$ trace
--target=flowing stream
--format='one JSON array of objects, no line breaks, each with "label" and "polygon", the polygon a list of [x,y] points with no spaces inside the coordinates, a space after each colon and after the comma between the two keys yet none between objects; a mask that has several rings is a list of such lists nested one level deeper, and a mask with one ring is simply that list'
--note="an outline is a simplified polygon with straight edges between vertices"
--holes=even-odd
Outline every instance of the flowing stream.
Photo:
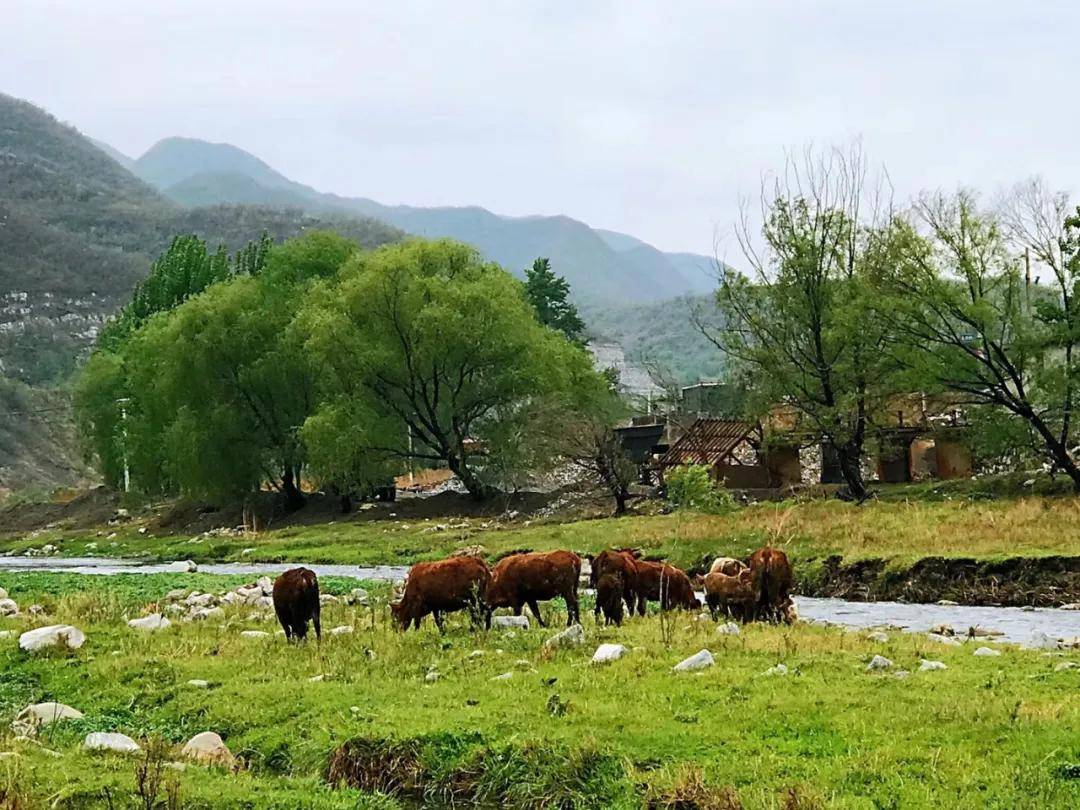
[{"label": "flowing stream", "polygon": [[[1080,611],[1045,608],[954,606],[889,602],[857,602],[831,598],[795,597],[800,617],[809,621],[861,628],[890,626],[913,632],[924,632],[939,624],[950,624],[959,635],[974,627],[1001,632],[998,640],[1025,645],[1040,645],[1045,638],[1080,638]],[[0,556],[0,572],[61,572],[91,575],[181,573],[186,570],[183,563],[144,563],[134,560],[97,557],[73,558]],[[404,579],[409,566],[362,566],[331,564],[306,564],[320,576],[348,577],[371,581],[390,581]],[[295,563],[205,563],[197,565],[200,573],[227,575],[273,576],[299,564]]]}]

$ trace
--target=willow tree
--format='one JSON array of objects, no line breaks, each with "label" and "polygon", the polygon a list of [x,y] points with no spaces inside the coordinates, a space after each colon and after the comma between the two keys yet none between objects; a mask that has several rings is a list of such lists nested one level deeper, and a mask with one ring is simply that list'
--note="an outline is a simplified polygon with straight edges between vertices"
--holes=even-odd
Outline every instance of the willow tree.
[{"label": "willow tree", "polygon": [[794,409],[809,433],[835,454],[850,497],[861,502],[868,494],[861,467],[872,420],[893,388],[895,366],[883,350],[889,338],[883,321],[872,317],[872,292],[867,285],[876,268],[893,260],[899,234],[890,211],[881,206],[881,186],[868,187],[868,170],[860,150],[806,153],[799,159],[790,159],[783,175],[762,187],[759,231],[745,209],[736,233],[749,271],[743,274],[718,261],[720,284],[716,297],[721,316],[721,327],[702,330],[726,355],[735,375],[744,381],[763,412],[782,404]]},{"label": "willow tree", "polygon": [[397,429],[365,445],[367,449],[393,458],[445,463],[475,498],[487,497],[508,468],[539,465],[547,455],[544,436],[553,414],[572,405],[581,380],[595,374],[584,351],[553,330],[542,327],[523,295],[522,285],[499,266],[481,260],[475,249],[456,242],[416,240],[357,255],[333,278],[314,292],[297,322],[307,335],[304,351],[318,362],[326,396],[318,420],[327,408],[343,412],[358,408],[396,422]]}]

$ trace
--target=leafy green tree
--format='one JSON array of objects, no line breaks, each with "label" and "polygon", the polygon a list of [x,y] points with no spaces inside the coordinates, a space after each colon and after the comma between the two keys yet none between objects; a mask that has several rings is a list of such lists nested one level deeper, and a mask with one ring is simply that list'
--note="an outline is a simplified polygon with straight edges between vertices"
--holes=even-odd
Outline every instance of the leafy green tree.
[{"label": "leafy green tree", "polygon": [[[290,325],[306,290],[315,279],[329,275],[355,251],[355,245],[333,234],[315,232],[265,251],[261,258],[241,259],[240,264],[257,270],[256,274],[231,274],[192,293],[201,283],[190,283],[183,302],[168,310],[163,304],[180,296],[161,295],[161,307],[109,348],[97,351],[86,366],[78,385],[76,401],[80,424],[109,483],[118,484],[121,468],[128,466],[135,487],[148,492],[180,492],[214,500],[247,495],[267,481],[280,490],[291,508],[304,502],[299,483],[307,456],[300,430],[316,405],[315,371]],[[162,283],[160,287],[175,291],[184,285]],[[132,312],[145,314],[151,308],[141,305]]]},{"label": "leafy green tree", "polygon": [[356,255],[335,277],[314,291],[297,324],[309,334],[304,349],[324,374],[323,390],[336,392],[326,407],[362,403],[366,412],[380,414],[394,423],[395,429],[364,444],[365,449],[401,459],[411,458],[445,463],[475,498],[487,497],[509,468],[535,464],[548,452],[532,427],[572,404],[582,381],[596,376],[583,350],[537,322],[516,281],[497,265],[483,262],[474,249],[453,241],[414,241]]},{"label": "leafy green tree", "polygon": [[722,326],[706,332],[731,362],[735,375],[746,385],[760,415],[781,404],[794,409],[806,432],[836,454],[849,497],[862,502],[868,495],[861,467],[872,419],[895,388],[897,366],[884,350],[890,336],[882,321],[872,316],[873,291],[868,283],[880,267],[894,261],[903,232],[892,217],[869,205],[864,190],[867,169],[858,150],[849,154],[833,151],[819,157],[808,152],[803,162],[791,165],[762,201],[764,220],[759,238],[745,221],[738,237],[752,272],[745,276],[724,266],[717,298]]},{"label": "leafy green tree", "polygon": [[551,268],[549,258],[537,258],[526,272],[525,291],[526,298],[533,308],[540,323],[561,333],[569,340],[580,343],[584,342],[585,325],[578,313],[576,306],[569,301],[570,286],[564,277],[556,275]]},{"label": "leafy green tree", "polygon": [[[949,392],[964,406],[995,410],[1013,424],[1006,429],[1000,418],[976,420],[993,425],[998,434],[1015,437],[1014,446],[1029,444],[1032,439],[1051,468],[1065,472],[1080,492],[1080,469],[1073,455],[1075,394],[1078,383],[1077,349],[1080,344],[1080,304],[1076,298],[1080,275],[1080,209],[1071,215],[1063,195],[1051,195],[1037,182],[1019,189],[1002,213],[983,209],[972,192],[925,195],[914,205],[925,240],[910,240],[903,259],[881,276],[880,317],[889,320],[897,336],[894,351],[924,388]],[[1034,259],[1046,282],[1031,278],[1024,265],[1024,255]]]}]

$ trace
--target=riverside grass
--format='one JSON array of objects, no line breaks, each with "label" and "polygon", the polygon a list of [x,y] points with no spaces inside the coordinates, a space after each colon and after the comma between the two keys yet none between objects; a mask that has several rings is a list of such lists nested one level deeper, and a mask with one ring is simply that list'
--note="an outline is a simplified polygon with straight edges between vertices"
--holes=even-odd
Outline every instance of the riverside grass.
[{"label": "riverside grass", "polygon": [[[251,607],[228,608],[222,623],[178,623],[166,631],[142,635],[125,626],[175,587],[224,590],[243,578],[177,574],[106,577],[6,573],[0,581],[22,604],[41,603],[49,615],[36,623],[71,622],[87,632],[87,644],[73,653],[26,656],[11,637],[0,643],[0,750],[20,753],[0,761],[0,796],[18,796],[16,807],[106,807],[135,807],[134,758],[82,752],[81,740],[91,730],[164,740],[174,751],[198,731],[216,730],[243,763],[236,773],[191,765],[171,772],[181,807],[376,808],[486,804],[516,807],[971,807],[1074,807],[1080,804],[1080,780],[1071,777],[1080,761],[1080,669],[1055,671],[1056,665],[1080,656],[1003,647],[1000,658],[974,658],[971,645],[948,648],[917,635],[892,632],[884,644],[836,628],[746,625],[738,637],[717,635],[714,623],[676,612],[664,636],[656,616],[632,619],[621,628],[596,627],[587,612],[585,646],[551,652],[542,645],[566,616],[549,605],[550,630],[471,632],[463,614],[452,616],[445,637],[426,621],[422,632],[401,634],[390,627],[384,587],[372,587],[373,607],[326,606],[323,628],[349,623],[355,632],[304,645],[240,637],[242,629],[277,630],[272,619],[250,619]],[[48,699],[83,710],[86,718],[42,729],[38,745],[16,743],[5,729],[23,705]],[[673,674],[672,665],[706,647],[718,663],[701,674]],[[597,643],[624,643],[632,652],[607,666],[588,664]],[[875,652],[895,661],[895,669],[869,674],[864,667]],[[353,773],[352,785],[330,786],[325,779],[333,759],[337,773]],[[343,593],[356,582],[325,578],[323,591]],[[946,662],[946,671],[917,672],[922,657]],[[32,620],[6,618],[0,629],[25,630]],[[778,662],[790,668],[787,676],[762,675]],[[185,686],[193,678],[210,681],[210,690]]]},{"label": "riverside grass", "polygon": [[927,556],[993,558],[1080,554],[1080,498],[1072,496],[1036,496],[991,500],[928,498],[923,490],[911,490],[911,499],[896,495],[860,506],[835,500],[765,503],[743,507],[724,515],[685,513],[561,522],[467,518],[392,519],[393,505],[378,506],[385,519],[288,526],[254,535],[193,537],[189,534],[139,533],[140,522],[88,532],[54,529],[0,538],[0,551],[17,553],[51,543],[65,556],[96,555],[161,560],[300,562],[358,564],[405,564],[440,558],[465,545],[482,544],[489,557],[524,548],[539,550],[566,548],[590,553],[614,546],[632,546],[685,567],[714,555],[743,557],[767,542],[784,548],[795,564],[839,554],[847,561],[885,557],[899,566]]}]

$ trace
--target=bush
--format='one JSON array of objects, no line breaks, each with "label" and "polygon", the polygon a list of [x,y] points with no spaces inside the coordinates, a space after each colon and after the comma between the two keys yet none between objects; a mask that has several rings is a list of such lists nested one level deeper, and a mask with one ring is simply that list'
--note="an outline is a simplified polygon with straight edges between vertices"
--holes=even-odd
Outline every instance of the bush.
[{"label": "bush", "polygon": [[676,468],[666,475],[666,496],[669,503],[677,509],[690,509],[715,514],[728,512],[734,509],[735,503],[730,493],[726,490],[717,487],[709,475],[709,467],[702,465],[684,465]]}]

